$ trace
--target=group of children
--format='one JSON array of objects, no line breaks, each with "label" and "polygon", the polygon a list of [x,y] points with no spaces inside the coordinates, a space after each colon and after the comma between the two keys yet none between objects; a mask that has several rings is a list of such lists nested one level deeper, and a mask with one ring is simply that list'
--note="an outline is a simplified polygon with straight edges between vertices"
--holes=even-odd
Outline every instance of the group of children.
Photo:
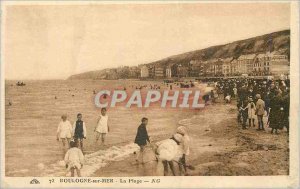
[{"label": "group of children", "polygon": [[[156,160],[163,164],[164,171],[164,175],[168,175],[168,169],[170,168],[173,175],[183,175],[186,171],[186,158],[189,154],[189,143],[190,139],[186,127],[182,126],[178,127],[175,134],[171,138],[155,143],[151,143],[146,127],[148,123],[148,118],[143,117],[141,121],[142,122],[138,128],[136,137],[134,142],[140,147],[140,151],[136,160],[143,165],[143,157],[146,146],[151,146],[155,154]],[[82,119],[82,114],[78,112],[77,119],[73,125],[67,119],[67,115],[62,115],[62,121],[59,123],[57,131],[57,141],[61,140],[64,150],[68,147],[69,149],[65,152],[64,160],[66,164],[66,168],[71,172],[71,176],[74,176],[76,170],[77,176],[81,176],[80,170],[82,167],[84,162],[83,147],[83,139],[86,139],[87,135],[87,131],[85,123]],[[97,124],[94,130],[96,134],[96,143],[101,137],[102,144],[104,144],[106,135],[110,130],[108,124],[108,116],[106,113],[106,109],[102,108]],[[178,165],[179,173],[174,169],[174,163]]]},{"label": "group of children", "polygon": [[[62,119],[58,126],[57,133],[57,141],[62,140],[62,146],[65,153],[66,147],[69,148],[65,154],[64,159],[66,166],[71,172],[71,176],[74,176],[75,169],[77,173],[77,176],[81,176],[80,170],[83,165],[84,158],[83,153],[83,139],[86,139],[87,135],[87,131],[85,123],[82,119],[82,113],[77,113],[77,118],[72,127],[71,122],[67,120],[67,115],[62,115],[61,118]],[[105,141],[105,136],[109,131],[108,120],[108,116],[106,113],[106,108],[101,108],[101,114],[97,122],[94,132],[96,132],[96,144],[100,137],[103,145]],[[78,148],[80,145],[80,149]]]},{"label": "group of children", "polygon": [[[176,130],[176,132],[171,138],[160,141],[155,143],[151,141],[147,131],[146,127],[148,123],[148,118],[142,118],[141,122],[143,123],[138,127],[136,137],[134,142],[140,147],[140,151],[137,157],[138,164],[142,164],[149,163],[144,161],[144,152],[146,146],[150,146],[154,152],[156,156],[156,161],[163,164],[163,175],[168,175],[168,169],[171,169],[173,175],[183,175],[187,170],[186,158],[189,154],[190,139],[188,133],[187,128],[183,126],[179,126]],[[178,171],[175,170],[174,162],[178,166]]]}]

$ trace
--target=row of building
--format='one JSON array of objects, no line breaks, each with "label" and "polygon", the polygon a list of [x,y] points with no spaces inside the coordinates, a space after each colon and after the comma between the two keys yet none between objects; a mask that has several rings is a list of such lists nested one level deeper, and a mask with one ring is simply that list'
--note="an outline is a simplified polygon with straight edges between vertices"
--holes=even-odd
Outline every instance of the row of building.
[{"label": "row of building", "polygon": [[140,70],[140,77],[145,78],[161,78],[184,77],[215,77],[238,76],[244,74],[252,76],[280,75],[282,74],[287,75],[289,74],[289,61],[287,55],[282,55],[277,52],[270,52],[262,54],[252,54],[242,55],[237,58],[232,57],[221,59],[222,58],[215,59],[205,60],[207,61],[199,60],[191,60],[190,62],[183,64],[174,64],[166,66],[156,65],[139,65],[138,67]]}]

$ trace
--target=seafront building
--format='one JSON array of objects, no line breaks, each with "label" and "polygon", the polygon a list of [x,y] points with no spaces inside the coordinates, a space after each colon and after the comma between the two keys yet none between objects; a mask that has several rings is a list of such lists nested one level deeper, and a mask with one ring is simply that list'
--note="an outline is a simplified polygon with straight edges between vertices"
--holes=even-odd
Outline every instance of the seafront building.
[{"label": "seafront building", "polygon": [[231,74],[231,62],[233,58],[231,57],[223,59],[222,70],[222,75],[226,77],[226,76],[230,76]]},{"label": "seafront building", "polygon": [[191,60],[189,64],[189,73],[190,77],[197,77],[203,75],[203,62],[200,60]]},{"label": "seafront building", "polygon": [[256,56],[255,54],[248,54],[244,55],[241,55],[237,60],[237,69],[240,74],[248,74],[252,73],[253,68],[254,64],[254,60]]},{"label": "seafront building", "polygon": [[142,78],[146,78],[149,77],[149,71],[148,67],[144,65],[144,66],[141,67],[141,72],[140,70],[141,76]]},{"label": "seafront building", "polygon": [[163,78],[165,75],[164,69],[165,70],[163,66],[160,66],[158,65],[154,67],[154,72],[155,78]]},{"label": "seafront building", "polygon": [[151,64],[153,65],[140,65],[137,67],[128,68],[126,67],[119,68],[115,71],[118,73],[123,73],[122,69],[129,70],[130,77],[135,77],[136,73],[140,72],[140,78],[158,78],[191,77],[221,77],[240,76],[246,74],[250,76],[272,76],[289,75],[289,60],[287,55],[283,55],[278,52],[273,52],[262,53],[254,54],[245,54],[241,55],[237,58],[229,57],[223,59],[219,58],[205,60],[197,59],[193,59],[188,62],[176,63],[171,64],[164,66],[158,65]]},{"label": "seafront building", "polygon": [[230,75],[233,76],[237,76],[238,74],[238,65],[237,67],[238,63],[237,65],[237,59],[232,59],[230,63]]},{"label": "seafront building", "polygon": [[290,64],[287,55],[281,55],[277,52],[272,53],[271,64],[269,68],[271,74],[276,75],[284,74],[285,75],[289,75],[290,68]]},{"label": "seafront building", "polygon": [[189,68],[187,66],[180,64],[179,64],[177,68],[177,76],[180,77],[189,77]]},{"label": "seafront building", "polygon": [[166,69],[166,76],[167,78],[171,78],[172,76],[172,71],[171,66],[168,66]]}]

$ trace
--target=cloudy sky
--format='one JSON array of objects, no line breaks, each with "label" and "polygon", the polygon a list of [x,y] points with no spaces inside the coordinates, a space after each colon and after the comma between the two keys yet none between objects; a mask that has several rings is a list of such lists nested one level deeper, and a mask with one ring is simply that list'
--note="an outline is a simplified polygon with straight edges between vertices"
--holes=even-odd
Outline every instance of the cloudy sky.
[{"label": "cloudy sky", "polygon": [[288,3],[254,3],[250,4],[244,3],[237,3],[223,4],[210,3],[184,4],[172,3],[170,4],[129,4],[59,5],[11,5],[3,6],[5,13],[4,41],[3,46],[6,79],[64,79],[73,74],[110,67],[116,67],[124,65],[132,66],[157,60],[173,55],[193,50],[201,49],[209,46],[222,44],[281,30],[289,29],[290,23],[290,7]]}]

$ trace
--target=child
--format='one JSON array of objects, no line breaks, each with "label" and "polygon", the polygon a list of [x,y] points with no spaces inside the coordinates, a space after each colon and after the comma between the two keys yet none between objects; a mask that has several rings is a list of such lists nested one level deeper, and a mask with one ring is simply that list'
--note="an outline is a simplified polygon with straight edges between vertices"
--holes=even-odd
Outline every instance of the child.
[{"label": "child", "polygon": [[177,133],[181,134],[183,136],[182,141],[182,143],[180,145],[181,150],[183,155],[182,156],[180,160],[180,164],[181,162],[182,166],[179,166],[181,174],[183,172],[182,168],[183,165],[184,171],[185,172],[187,171],[186,166],[186,156],[190,155],[189,154],[190,138],[188,135],[187,128],[184,126],[179,126],[177,129]]},{"label": "child", "polygon": [[148,118],[143,117],[141,121],[142,121],[141,125],[138,128],[135,140],[135,142],[138,146],[139,144],[140,150],[140,152],[138,156],[137,161],[142,162],[143,162],[143,155],[144,149],[147,144],[147,140],[150,144],[150,140],[147,132],[146,126],[148,123]]},{"label": "child", "polygon": [[96,131],[96,144],[98,141],[101,134],[101,139],[103,145],[105,141],[105,139],[106,134],[110,131],[108,124],[108,115],[106,115],[107,110],[105,109],[107,108],[102,108],[101,110],[101,114],[98,120],[97,125],[94,130],[95,133]]},{"label": "child", "polygon": [[177,133],[173,135],[172,138],[161,141],[155,144],[157,145],[156,153],[158,157],[158,161],[163,163],[164,169],[164,175],[167,176],[168,174],[168,168],[169,166],[171,170],[174,177],[175,176],[177,175],[175,169],[173,161],[180,163],[179,161],[183,154],[180,148],[180,143],[182,142],[183,138],[184,137],[180,134]]},{"label": "child", "polygon": [[76,142],[80,141],[80,145],[82,151],[83,148],[83,138],[86,139],[86,133],[87,135],[85,123],[82,120],[82,115],[83,114],[79,113],[77,115],[77,120],[78,121],[74,122],[73,129],[73,136]]},{"label": "child", "polygon": [[233,97],[236,98],[237,98],[237,90],[236,85],[233,89]]},{"label": "child", "polygon": [[251,127],[251,120],[253,124],[253,127],[255,127],[255,123],[256,111],[256,107],[254,103],[252,98],[249,98],[249,102],[247,106],[248,110],[248,117],[249,127]]},{"label": "child", "polygon": [[80,169],[82,168],[84,161],[84,157],[82,151],[77,147],[77,143],[75,141],[71,141],[70,144],[70,149],[66,152],[64,160],[69,171],[71,171],[71,177],[74,177],[74,175],[75,169],[78,177],[81,177]]},{"label": "child", "polygon": [[67,115],[62,115],[61,117],[62,121],[59,123],[57,131],[57,141],[59,141],[61,139],[64,150],[65,148],[65,144],[67,139],[68,145],[69,145],[72,134],[72,127],[71,123],[67,120]]},{"label": "child", "polygon": [[228,94],[225,98],[225,103],[231,103],[231,96],[229,95]]}]

